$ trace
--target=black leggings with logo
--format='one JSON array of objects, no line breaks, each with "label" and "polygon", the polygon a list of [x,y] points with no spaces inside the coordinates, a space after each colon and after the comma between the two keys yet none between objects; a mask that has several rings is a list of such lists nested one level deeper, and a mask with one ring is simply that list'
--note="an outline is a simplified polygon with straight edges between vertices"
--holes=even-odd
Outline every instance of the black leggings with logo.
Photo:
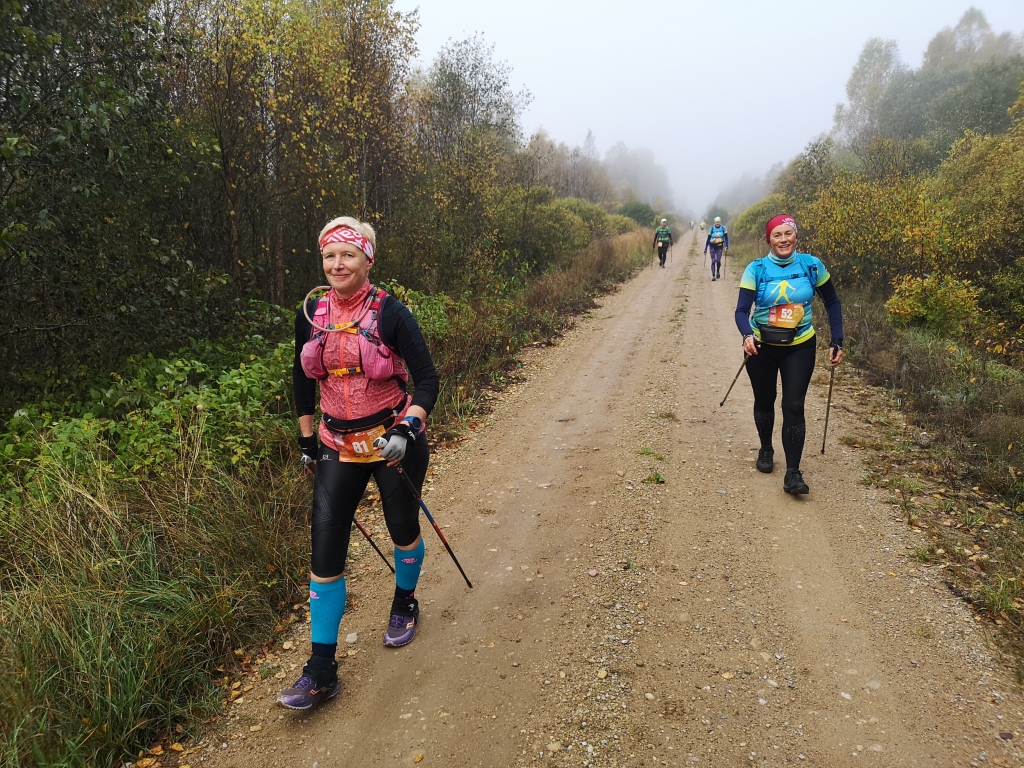
[{"label": "black leggings with logo", "polygon": [[758,354],[748,358],[746,369],[754,394],[754,419],[762,448],[772,447],[772,435],[774,426],[778,379],[781,373],[782,387],[782,442],[788,468],[799,468],[805,439],[805,424],[804,409],[805,397],[814,368],[816,356],[816,340],[814,336],[800,343],[789,346],[775,346],[767,344],[758,344]]},{"label": "black leggings with logo", "polygon": [[[324,446],[320,450],[315,472],[311,527],[312,543],[311,571],[318,577],[328,578],[340,575],[345,568],[353,517],[372,474],[380,493],[385,521],[394,544],[403,548],[411,545],[420,534],[418,502],[395,467],[390,467],[383,461],[368,463],[341,462],[337,460],[338,453]],[[429,460],[429,448],[425,435],[421,433],[400,464],[416,488],[422,488]]]}]

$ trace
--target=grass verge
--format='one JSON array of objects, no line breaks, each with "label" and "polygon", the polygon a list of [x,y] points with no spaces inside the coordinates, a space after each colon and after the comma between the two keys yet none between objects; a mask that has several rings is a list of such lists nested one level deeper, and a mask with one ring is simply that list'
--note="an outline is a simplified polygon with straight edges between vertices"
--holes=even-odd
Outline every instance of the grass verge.
[{"label": "grass verge", "polygon": [[872,448],[869,473],[865,480],[890,491],[892,503],[908,523],[927,531],[931,544],[914,554],[919,560],[942,566],[949,587],[997,625],[1024,680],[1024,488],[1019,467],[1024,437],[1024,377],[1015,359],[985,351],[985,344],[947,338],[922,328],[896,329],[889,322],[879,297],[844,291],[844,314],[851,358],[867,383],[877,386],[877,398],[863,418],[867,434],[847,435],[843,441],[854,448]]}]

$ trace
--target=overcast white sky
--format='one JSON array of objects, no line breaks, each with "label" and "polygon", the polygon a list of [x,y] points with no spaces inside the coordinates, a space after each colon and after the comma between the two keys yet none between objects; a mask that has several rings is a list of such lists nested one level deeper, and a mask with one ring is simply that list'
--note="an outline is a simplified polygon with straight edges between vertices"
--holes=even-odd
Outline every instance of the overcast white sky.
[{"label": "overcast white sky", "polygon": [[[592,129],[602,153],[618,141],[650,148],[668,171],[678,205],[687,204],[700,214],[716,195],[747,170],[760,175],[776,161],[792,159],[810,139],[831,127],[835,104],[845,98],[845,82],[866,40],[874,36],[897,39],[905,61],[917,67],[928,40],[943,27],[954,25],[972,3],[967,0],[859,0],[850,3],[825,0],[721,0],[716,3],[671,2],[667,0],[498,0],[395,0],[398,11],[420,10],[419,58],[427,64],[447,41],[481,33],[495,48],[495,56],[513,66],[513,84],[534,94],[523,124],[527,135],[542,127],[554,138],[576,146]],[[1024,0],[982,0],[973,4],[984,12],[995,31],[1024,32]]]}]

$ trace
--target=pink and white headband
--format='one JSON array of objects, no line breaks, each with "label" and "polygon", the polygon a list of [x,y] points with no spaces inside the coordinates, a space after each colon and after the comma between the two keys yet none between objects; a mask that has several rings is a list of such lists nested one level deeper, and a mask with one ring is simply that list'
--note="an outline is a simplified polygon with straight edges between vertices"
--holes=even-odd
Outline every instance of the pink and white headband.
[{"label": "pink and white headband", "polygon": [[332,243],[348,243],[354,245],[362,250],[367,257],[371,264],[374,263],[374,248],[370,240],[360,233],[348,227],[343,226],[339,226],[330,230],[321,237],[319,244],[321,252],[326,245]]}]

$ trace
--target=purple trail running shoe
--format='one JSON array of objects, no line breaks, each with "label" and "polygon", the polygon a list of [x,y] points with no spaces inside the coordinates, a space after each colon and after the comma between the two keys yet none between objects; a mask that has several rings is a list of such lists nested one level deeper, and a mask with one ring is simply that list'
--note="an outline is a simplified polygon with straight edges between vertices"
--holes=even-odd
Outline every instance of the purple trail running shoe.
[{"label": "purple trail running shoe", "polygon": [[383,644],[388,647],[399,647],[409,644],[415,638],[415,629],[420,611],[418,601],[411,597],[406,600],[393,600],[389,626],[384,635]]},{"label": "purple trail running shoe", "polygon": [[287,708],[295,710],[307,710],[321,702],[334,697],[340,692],[337,674],[337,662],[313,655],[303,668],[301,677],[289,688],[281,692],[276,702]]}]

